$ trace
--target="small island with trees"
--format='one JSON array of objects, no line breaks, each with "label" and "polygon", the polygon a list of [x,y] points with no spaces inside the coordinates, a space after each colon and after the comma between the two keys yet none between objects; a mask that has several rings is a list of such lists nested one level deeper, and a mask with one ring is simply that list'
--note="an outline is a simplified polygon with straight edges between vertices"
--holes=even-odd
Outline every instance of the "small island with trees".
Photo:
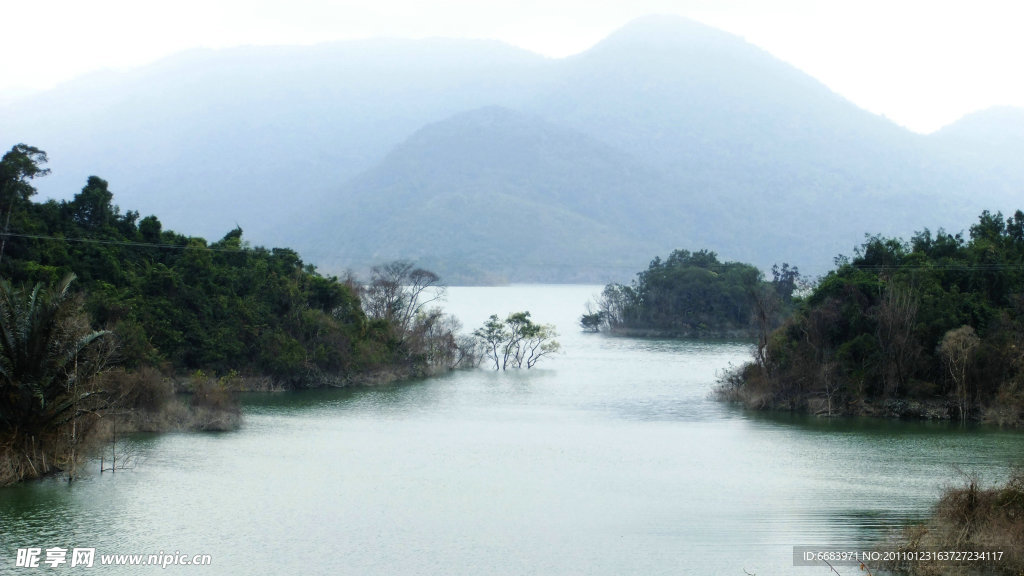
[{"label": "small island with trees", "polygon": [[[596,302],[589,302],[579,324],[584,331],[606,331],[612,335],[697,338],[729,336],[753,340],[751,361],[725,371],[714,394],[721,400],[737,402],[750,409],[802,412],[828,417],[867,416],[989,423],[1009,427],[1024,426],[1024,213],[1017,211],[1010,217],[985,211],[967,235],[922,230],[908,240],[869,235],[851,258],[839,257],[833,270],[809,287],[794,266],[773,267],[770,282],[752,265],[719,261],[715,252],[676,250],[664,261],[657,257],[630,285],[608,284]],[[977,478],[968,476],[962,486],[946,489],[929,520],[906,527],[893,544],[910,554],[946,549],[966,551],[1004,550],[999,573],[1017,574],[1024,566],[1020,552],[1024,535],[1024,472],[1015,468],[1004,485],[984,489]],[[909,574],[943,574],[951,565],[930,561],[893,562],[877,567]]]},{"label": "small island with trees", "polygon": [[720,398],[740,402],[750,408],[796,411],[829,416],[858,415],[990,422],[1006,426],[1024,426],[1024,214],[1019,210],[1009,217],[984,211],[965,235],[925,229],[908,240],[871,235],[849,257],[837,257],[835,269],[810,285],[793,265],[772,266],[770,281],[752,264],[720,261],[714,251],[675,250],[665,259],[657,258],[629,285],[609,283],[578,320],[583,331],[604,331],[618,336],[754,339],[752,360],[725,373],[716,392]]},{"label": "small island with trees", "polygon": [[664,260],[658,257],[628,285],[613,283],[606,285],[596,303],[587,303],[587,311],[580,319],[580,326],[587,331],[606,330],[613,334],[623,336],[705,338],[749,338],[777,326],[790,309],[800,278],[798,269],[787,264],[772,267],[772,280],[766,280],[758,268],[750,264],[735,262],[721,262],[715,252],[704,250],[697,251],[675,250]]}]

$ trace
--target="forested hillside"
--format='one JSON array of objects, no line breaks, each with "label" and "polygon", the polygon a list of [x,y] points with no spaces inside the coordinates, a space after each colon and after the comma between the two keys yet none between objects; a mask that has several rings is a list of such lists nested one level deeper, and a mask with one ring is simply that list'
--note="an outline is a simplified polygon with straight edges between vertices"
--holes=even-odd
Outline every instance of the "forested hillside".
[{"label": "forested hillside", "polygon": [[[93,175],[70,201],[32,202],[34,177],[44,176],[45,152],[20,144],[3,157],[3,218],[6,231],[0,251],[0,275],[15,285],[55,284],[68,273],[74,273],[85,296],[84,307],[95,326],[110,329],[117,336],[119,363],[129,367],[152,366],[184,374],[199,369],[215,374],[231,372],[271,377],[278,386],[296,387],[346,384],[383,369],[412,374],[431,369],[430,363],[445,363],[440,357],[426,358],[413,337],[427,331],[440,331],[440,324],[415,325],[410,317],[396,324],[393,301],[383,302],[368,314],[361,305],[362,285],[323,275],[291,249],[254,247],[243,239],[243,231],[237,227],[213,242],[164,229],[159,218],[119,209],[106,181]],[[405,276],[380,281],[407,282]],[[429,275],[430,284],[437,285],[437,276]],[[419,304],[406,301],[401,305],[414,307]],[[403,276],[414,269],[398,270]]]},{"label": "forested hillside", "polygon": [[980,419],[1013,425],[1024,423],[1024,302],[1020,291],[1024,281],[1024,213],[1017,211],[1010,217],[984,211],[967,235],[925,229],[907,240],[871,235],[850,259],[843,259],[799,304],[795,314],[768,338],[763,354],[725,379],[722,393],[756,407],[784,408],[826,414],[878,414],[964,420]]}]

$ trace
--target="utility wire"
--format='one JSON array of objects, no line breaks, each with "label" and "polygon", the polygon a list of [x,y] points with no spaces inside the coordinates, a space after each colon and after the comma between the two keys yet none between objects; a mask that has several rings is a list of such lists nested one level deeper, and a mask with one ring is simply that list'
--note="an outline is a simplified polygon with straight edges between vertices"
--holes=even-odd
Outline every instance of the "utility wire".
[{"label": "utility wire", "polygon": [[[110,240],[87,238],[64,237],[11,233],[0,233],[0,237],[17,238],[76,243],[137,247],[169,249],[176,249],[181,250],[189,248],[200,250],[215,252],[241,253],[252,248],[241,248],[233,249],[187,244],[183,245],[179,244],[153,243]],[[189,236],[189,240],[194,239]]]}]

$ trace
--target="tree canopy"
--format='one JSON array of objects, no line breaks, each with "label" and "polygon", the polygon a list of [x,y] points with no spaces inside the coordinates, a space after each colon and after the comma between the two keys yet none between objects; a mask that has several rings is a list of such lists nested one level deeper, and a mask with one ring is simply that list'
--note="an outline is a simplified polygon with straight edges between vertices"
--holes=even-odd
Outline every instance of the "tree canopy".
[{"label": "tree canopy", "polygon": [[[679,336],[749,335],[754,333],[752,320],[762,293],[771,295],[787,306],[799,277],[798,270],[787,265],[774,269],[774,279],[768,283],[757,268],[749,264],[734,262],[721,262],[715,252],[704,250],[697,251],[675,250],[664,260],[657,256],[645,271],[640,272],[630,285],[608,284],[600,297],[597,312],[591,311],[580,320],[590,329],[598,322],[605,322],[613,332]],[[775,320],[777,313],[772,311],[771,320]]]},{"label": "tree canopy", "polygon": [[[269,375],[283,386],[298,387],[340,384],[384,367],[401,365],[415,373],[427,359],[422,349],[425,335],[437,336],[453,324],[436,316],[428,323],[427,290],[441,286],[436,275],[404,261],[380,266],[365,288],[356,281],[322,275],[290,248],[251,247],[237,226],[215,242],[166,230],[156,216],[120,211],[107,181],[93,175],[70,201],[31,202],[29,180],[44,174],[45,152],[19,144],[4,156],[0,166],[0,186],[6,201],[0,207],[11,228],[4,236],[7,256],[0,261],[0,275],[13,284],[54,284],[74,272],[85,295],[84,305],[95,326],[112,330],[119,344],[121,358],[127,366],[167,366],[170,370]],[[404,281],[410,280],[416,291],[408,293]]]},{"label": "tree canopy", "polygon": [[754,404],[829,412],[872,412],[884,409],[900,413],[910,410],[908,401],[938,401],[938,417],[987,418],[1008,422],[1024,421],[1024,358],[1020,352],[1024,337],[1024,213],[1017,211],[1010,217],[983,211],[967,236],[924,229],[907,240],[869,235],[851,258],[837,258],[837,267],[820,280],[812,292],[800,302],[793,316],[769,338],[763,354],[742,370],[742,376],[733,382],[734,389]]},{"label": "tree canopy", "polygon": [[561,347],[555,339],[558,335],[553,325],[548,324],[542,325],[534,322],[529,311],[522,311],[509,314],[504,321],[496,315],[491,315],[485,324],[472,333],[483,349],[483,356],[493,363],[494,370],[506,370],[510,368],[533,368],[542,358],[558,352]]}]

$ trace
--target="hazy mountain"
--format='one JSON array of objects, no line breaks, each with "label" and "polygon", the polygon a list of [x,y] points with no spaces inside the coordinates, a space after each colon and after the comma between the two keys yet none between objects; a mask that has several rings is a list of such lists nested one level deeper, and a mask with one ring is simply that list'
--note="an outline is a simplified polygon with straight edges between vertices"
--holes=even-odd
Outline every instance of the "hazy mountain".
[{"label": "hazy mountain", "polygon": [[48,151],[53,174],[37,183],[42,195],[68,198],[83,186],[88,175],[97,174],[109,180],[120,205],[158,214],[172,228],[218,237],[238,223],[253,237],[265,241],[289,242],[291,235],[279,229],[277,218],[295,209],[295,200],[319,191],[335,189],[348,178],[374,165],[395,145],[425,124],[467,109],[494,104],[516,104],[524,100],[523,85],[543,79],[542,57],[495,42],[436,40],[415,41],[387,40],[358,41],[307,47],[259,47],[191,51],[130,72],[94,74],[0,111],[4,149],[22,141]]},{"label": "hazy mountain", "polygon": [[666,245],[688,245],[700,240],[700,221],[723,209],[706,210],[707,201],[689,202],[670,179],[619,150],[580,133],[510,109],[489,107],[461,114],[423,128],[389,154],[380,165],[347,183],[338,193],[321,199],[317,216],[304,224],[311,233],[300,246],[303,252],[329,268],[352,266],[360,268],[393,258],[413,258],[455,281],[522,281],[587,280],[610,276],[629,276]]},{"label": "hazy mountain", "polygon": [[[556,71],[524,108],[549,123],[517,122],[517,139],[508,138],[509,125],[480,126],[480,115],[462,116],[422,131],[368,175],[358,178],[321,205],[323,222],[346,222],[347,198],[378,198],[377,203],[359,204],[350,214],[379,215],[368,222],[383,222],[380,235],[358,226],[310,227],[312,238],[330,237],[346,250],[331,254],[329,245],[310,245],[303,251],[329,266],[404,255],[427,260],[438,256],[449,275],[461,271],[522,280],[600,278],[621,268],[612,264],[619,258],[636,260],[635,271],[654,255],[676,248],[712,247],[726,257],[766,266],[788,260],[813,273],[825,271],[838,253],[850,253],[867,232],[906,235],[924,227],[965,228],[983,208],[1008,210],[1007,183],[955,156],[956,147],[945,148],[852,105],[815,80],[733,36],[678,18],[653,18],[636,21],[582,55],[552,63]],[[501,259],[484,247],[493,223],[485,200],[501,198],[509,219],[532,213],[534,220],[516,223],[527,238],[545,238],[546,215],[559,215],[561,238],[528,257]],[[444,214],[408,201],[401,194],[413,194],[422,204],[470,189],[479,206]],[[580,142],[601,142],[618,153],[614,161],[586,152]],[[621,200],[595,216],[587,199],[611,196]],[[461,233],[435,236],[423,230],[444,221]],[[590,237],[580,232],[568,214],[589,218]],[[650,219],[622,207],[649,207],[659,217]],[[574,190],[571,194],[535,201],[550,190]],[[546,136],[556,125],[573,140]],[[608,266],[597,265],[594,254],[608,254]],[[652,245],[646,257],[634,255]],[[524,206],[518,211],[510,197]]]},{"label": "hazy mountain", "polygon": [[[737,37],[679,17],[649,17],[634,21],[585,53],[558,63],[561,69],[556,86],[533,101],[531,109],[634,153],[659,166],[689,173],[695,170],[717,179],[722,168],[741,163],[745,168],[762,170],[782,163],[802,169],[822,161],[835,164],[837,156],[866,156],[874,142],[887,139],[890,147],[912,148],[912,135],[886,120],[855,107],[811,77]],[[751,181],[757,181],[757,174],[743,174]]]},{"label": "hazy mountain", "polygon": [[133,72],[99,74],[0,110],[0,134],[48,150],[54,174],[38,182],[43,193],[69,198],[91,173],[107,178],[121,206],[158,214],[168,227],[218,237],[238,222],[253,242],[290,245],[327,270],[358,269],[392,257],[417,258],[454,281],[619,280],[675,248],[712,248],[722,256],[766,266],[786,260],[814,273],[826,270],[837,253],[849,253],[866,232],[905,235],[923,227],[967,228],[982,209],[1014,210],[1024,183],[1024,113],[1010,108],[975,114],[931,136],[917,135],[858,108],[807,75],[737,37],[678,17],[650,17],[633,22],[583,54],[553,61],[496,43],[468,41],[369,41],[296,48],[251,48],[187,53]]},{"label": "hazy mountain", "polygon": [[663,171],[692,192],[717,197],[736,212],[719,215],[719,251],[763,265],[786,259],[820,271],[838,251],[847,252],[866,232],[907,233],[920,226],[966,226],[981,208],[1006,199],[1007,188],[989,174],[952,161],[949,155],[937,153],[926,139],[853,105],[813,78],[735,36],[681,18],[653,17],[635,21],[582,55],[562,61],[558,85],[532,102],[530,109],[629,152]]},{"label": "hazy mountain", "polygon": [[1024,109],[1013,107],[995,107],[970,114],[937,132],[930,137],[946,156],[960,163],[963,170],[971,173],[988,175],[992,181],[991,187],[1002,187],[1002,192],[1007,195],[1015,194],[1017,198],[1024,197],[1024,123]]}]

